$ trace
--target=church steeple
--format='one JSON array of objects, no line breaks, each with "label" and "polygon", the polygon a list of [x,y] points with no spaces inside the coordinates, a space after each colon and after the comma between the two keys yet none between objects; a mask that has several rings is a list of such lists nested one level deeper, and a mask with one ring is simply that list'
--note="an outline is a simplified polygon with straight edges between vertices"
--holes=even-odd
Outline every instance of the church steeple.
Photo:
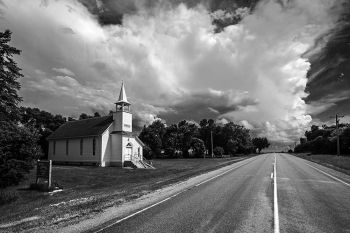
[{"label": "church steeple", "polygon": [[115,104],[116,104],[116,111],[126,111],[130,112],[130,105],[132,105],[128,102],[125,90],[124,84],[123,80],[122,83],[118,100]]}]

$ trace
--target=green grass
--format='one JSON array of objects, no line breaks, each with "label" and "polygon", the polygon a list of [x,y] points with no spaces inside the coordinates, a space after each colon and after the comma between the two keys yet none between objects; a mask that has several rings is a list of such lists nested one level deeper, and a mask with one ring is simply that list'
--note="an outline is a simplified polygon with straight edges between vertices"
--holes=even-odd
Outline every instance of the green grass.
[{"label": "green grass", "polygon": [[350,156],[338,156],[334,155],[314,154],[307,154],[303,153],[305,154],[296,154],[296,156],[315,162],[332,168],[350,175]]},{"label": "green grass", "polygon": [[[26,189],[35,181],[35,168],[29,175],[28,180],[15,187],[11,187],[5,190],[5,192],[16,192],[17,199],[12,202],[0,206],[0,223],[6,223],[12,221],[34,216],[38,216],[43,217],[39,220],[35,221],[31,227],[36,227],[42,225],[55,224],[78,221],[82,216],[87,217],[108,207],[114,206],[119,204],[126,200],[134,199],[144,194],[162,187],[169,184],[184,180],[195,175],[207,172],[232,163],[243,157],[234,158],[192,159],[153,160],[153,164],[157,169],[153,170],[147,169],[124,169],[113,167],[108,167],[104,168],[89,166],[53,166],[53,173],[52,171],[53,182],[64,188],[63,191],[52,195],[46,193]],[[49,206],[61,202],[67,202],[56,206]],[[21,230],[20,225],[13,229],[14,230]],[[23,225],[27,227],[29,223]]]}]

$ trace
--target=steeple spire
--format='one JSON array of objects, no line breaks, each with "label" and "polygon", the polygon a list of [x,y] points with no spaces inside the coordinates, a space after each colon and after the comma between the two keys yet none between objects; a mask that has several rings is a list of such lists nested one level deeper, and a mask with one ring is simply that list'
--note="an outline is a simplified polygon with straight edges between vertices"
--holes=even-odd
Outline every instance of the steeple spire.
[{"label": "steeple spire", "polygon": [[127,98],[125,90],[124,83],[122,80],[122,83],[119,96],[117,103],[125,103],[130,104],[127,99]]},{"label": "steeple spire", "polygon": [[125,90],[124,84],[123,80],[122,83],[118,100],[115,104],[116,104],[116,110],[119,111],[130,111],[130,105],[132,105],[128,102]]}]

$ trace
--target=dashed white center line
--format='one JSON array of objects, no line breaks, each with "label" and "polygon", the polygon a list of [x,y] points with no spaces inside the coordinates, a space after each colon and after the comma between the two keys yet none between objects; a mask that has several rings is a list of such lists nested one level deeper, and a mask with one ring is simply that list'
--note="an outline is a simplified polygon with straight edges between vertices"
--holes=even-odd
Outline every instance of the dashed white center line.
[{"label": "dashed white center line", "polygon": [[280,232],[279,227],[279,219],[278,208],[277,191],[277,187],[276,166],[276,156],[275,154],[274,161],[274,175],[273,173],[274,181],[274,231],[275,233],[279,233]]}]

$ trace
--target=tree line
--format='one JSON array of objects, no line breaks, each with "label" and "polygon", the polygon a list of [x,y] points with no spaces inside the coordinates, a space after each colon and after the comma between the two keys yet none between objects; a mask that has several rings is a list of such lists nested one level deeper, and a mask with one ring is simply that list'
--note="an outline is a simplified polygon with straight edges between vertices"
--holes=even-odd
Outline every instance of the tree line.
[{"label": "tree line", "polygon": [[253,153],[269,146],[269,141],[265,138],[257,138],[251,139],[249,130],[242,126],[231,122],[224,124],[216,124],[213,119],[202,119],[198,124],[195,122],[183,120],[176,124],[172,124],[168,126],[160,120],[155,121],[148,126],[144,126],[139,136],[142,141],[146,144],[144,156],[149,159],[152,158],[179,158],[202,157],[214,155],[220,157],[224,154],[232,156],[239,154],[244,154]]},{"label": "tree line", "polygon": [[[307,152],[317,154],[337,154],[337,131],[335,125],[327,126],[329,125],[323,125],[320,127],[316,125],[312,125],[310,129],[305,132],[305,137],[300,138],[300,143],[295,147],[294,152],[298,153]],[[350,124],[339,124],[338,130],[340,142],[340,152],[343,154],[350,154]]]}]

